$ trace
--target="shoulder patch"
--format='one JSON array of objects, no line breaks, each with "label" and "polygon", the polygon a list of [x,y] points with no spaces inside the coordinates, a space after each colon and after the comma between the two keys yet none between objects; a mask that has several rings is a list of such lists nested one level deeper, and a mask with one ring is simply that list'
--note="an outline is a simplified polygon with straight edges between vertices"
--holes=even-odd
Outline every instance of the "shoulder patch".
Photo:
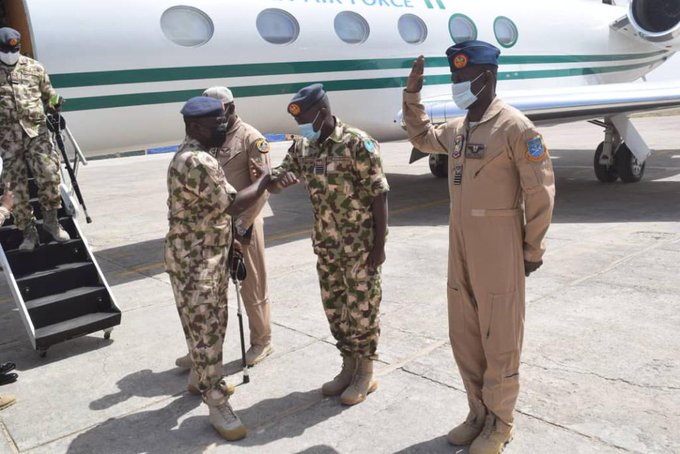
[{"label": "shoulder patch", "polygon": [[366,150],[370,153],[374,153],[375,151],[375,143],[370,139],[364,139],[363,141],[363,145]]},{"label": "shoulder patch", "polygon": [[527,142],[527,150],[525,156],[527,160],[534,161],[542,161],[547,155],[547,150],[545,146],[541,135],[537,135],[537,136]]},{"label": "shoulder patch", "polygon": [[259,152],[263,153],[267,153],[270,151],[270,147],[269,142],[265,139],[263,138],[259,138],[255,143],[255,145]]}]

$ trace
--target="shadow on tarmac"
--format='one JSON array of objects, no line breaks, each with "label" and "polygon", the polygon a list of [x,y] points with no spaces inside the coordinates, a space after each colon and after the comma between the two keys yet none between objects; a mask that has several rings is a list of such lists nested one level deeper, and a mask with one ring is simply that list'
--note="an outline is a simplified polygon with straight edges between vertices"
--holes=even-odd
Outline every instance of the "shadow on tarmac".
[{"label": "shadow on tarmac", "polygon": [[[207,447],[216,445],[263,446],[279,439],[297,437],[309,428],[337,415],[346,408],[333,399],[325,399],[317,388],[304,392],[294,392],[279,398],[263,400],[245,409],[236,409],[237,413],[250,432],[246,438],[237,442],[229,442],[221,440],[207,420],[207,407],[202,410],[200,416],[182,417],[201,405],[200,397],[184,393],[178,398],[174,398],[163,408],[139,412],[116,418],[112,418],[78,435],[71,443],[67,452],[71,454],[98,452],[104,445],[109,453],[145,452],[151,454],[164,454],[168,452],[201,452]],[[134,395],[148,397],[169,392],[169,375],[176,375],[175,369],[156,374],[144,369],[117,382],[122,392],[103,397],[91,403],[90,408],[105,409]],[[336,453],[332,448],[325,446],[311,447],[302,452]],[[167,382],[159,387],[155,386],[160,382]]]},{"label": "shadow on tarmac", "polygon": [[428,441],[419,443],[408,447],[395,453],[396,454],[434,454],[438,453],[447,454],[469,454],[468,446],[453,446],[448,443],[445,436],[440,436]]}]

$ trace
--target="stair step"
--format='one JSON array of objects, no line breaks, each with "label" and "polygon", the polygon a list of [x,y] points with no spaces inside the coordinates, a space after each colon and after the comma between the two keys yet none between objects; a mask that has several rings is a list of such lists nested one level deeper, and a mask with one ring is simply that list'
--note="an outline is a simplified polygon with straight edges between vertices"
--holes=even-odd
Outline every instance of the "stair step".
[{"label": "stair step", "polygon": [[74,239],[61,243],[54,241],[46,244],[42,244],[32,251],[23,251],[16,249],[7,252],[6,255],[13,273],[16,278],[23,276],[30,273],[46,270],[66,263],[87,261],[88,257],[86,247],[81,239]]},{"label": "stair step", "polygon": [[104,286],[87,286],[73,289],[60,293],[54,294],[39,298],[26,302],[26,307],[28,311],[35,328],[41,328],[48,325],[76,318],[91,313],[110,310],[110,299],[107,291]]},{"label": "stair step", "polygon": [[97,270],[93,262],[75,262],[58,265],[53,268],[32,273],[26,275],[16,279],[17,285],[23,298],[26,302],[46,296],[67,291],[78,287],[98,285],[99,281]]},{"label": "stair step", "polygon": [[98,312],[85,315],[69,320],[45,326],[35,330],[36,349],[45,349],[56,343],[118,325],[122,315],[118,312]]},{"label": "stair step", "polygon": [[[5,252],[17,249],[23,240],[23,233],[13,224],[7,224],[0,227],[0,242]],[[72,238],[79,238],[78,233],[71,217],[63,216],[59,218],[60,224]],[[50,235],[43,231],[42,226],[44,222],[40,219],[36,221],[36,225],[40,238],[41,244],[55,242]]]}]

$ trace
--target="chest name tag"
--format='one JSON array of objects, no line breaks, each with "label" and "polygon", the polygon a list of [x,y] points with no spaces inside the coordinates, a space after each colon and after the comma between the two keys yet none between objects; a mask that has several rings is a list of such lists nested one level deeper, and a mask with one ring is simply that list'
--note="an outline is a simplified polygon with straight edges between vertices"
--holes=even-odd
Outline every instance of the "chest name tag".
[{"label": "chest name tag", "polygon": [[465,153],[465,157],[469,159],[483,159],[486,149],[486,145],[482,144],[468,144]]},{"label": "chest name tag", "polygon": [[461,185],[462,181],[462,169],[463,169],[461,165],[455,167],[453,182],[454,185]]},{"label": "chest name tag", "polygon": [[314,165],[314,175],[325,175],[326,169],[326,160],[324,159],[316,159]]}]

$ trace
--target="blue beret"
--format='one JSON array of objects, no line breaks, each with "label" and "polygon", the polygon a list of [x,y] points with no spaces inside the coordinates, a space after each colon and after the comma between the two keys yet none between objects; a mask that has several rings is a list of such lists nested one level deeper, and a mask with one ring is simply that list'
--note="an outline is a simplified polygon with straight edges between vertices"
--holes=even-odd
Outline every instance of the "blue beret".
[{"label": "blue beret", "polygon": [[185,117],[191,117],[218,116],[223,113],[223,107],[222,102],[214,98],[203,96],[198,96],[190,99],[186,102],[180,112]]},{"label": "blue beret", "polygon": [[305,87],[298,91],[291,100],[288,106],[288,111],[292,116],[297,116],[304,112],[323,98],[326,93],[323,89],[323,84],[317,83]]},{"label": "blue beret", "polygon": [[0,46],[4,49],[17,49],[20,47],[21,35],[18,31],[9,27],[0,28]]},{"label": "blue beret", "polygon": [[498,66],[498,58],[500,54],[500,50],[487,42],[475,40],[468,40],[449,47],[446,51],[447,58],[449,62],[451,73],[471,65],[489,65]]}]

